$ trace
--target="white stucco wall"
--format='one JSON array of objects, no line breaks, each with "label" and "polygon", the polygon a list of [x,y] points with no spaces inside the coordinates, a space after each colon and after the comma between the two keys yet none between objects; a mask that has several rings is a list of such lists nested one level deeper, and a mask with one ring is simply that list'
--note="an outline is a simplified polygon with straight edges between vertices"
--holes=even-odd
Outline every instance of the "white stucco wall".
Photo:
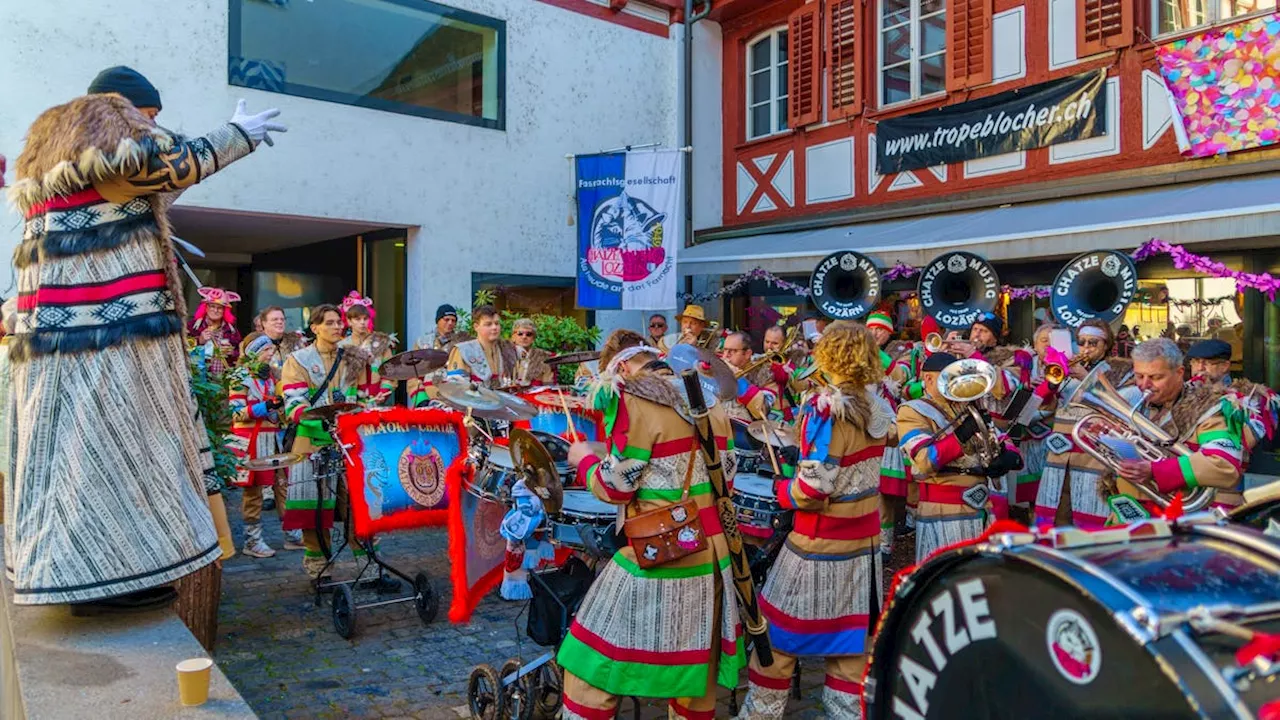
[{"label": "white stucco wall", "polygon": [[[564,155],[650,142],[676,143],[676,42],[530,0],[447,0],[447,4],[506,20],[506,131],[497,131],[229,86],[227,82],[227,0],[188,0],[160,3],[148,0],[62,0],[43,2],[5,1],[0,7],[0,152],[15,162],[26,129],[42,110],[80,94],[100,68],[124,63],[143,73],[162,91],[161,125],[180,132],[197,135],[229,119],[238,98],[247,98],[250,110],[278,107],[290,133],[180,198],[181,204],[414,226],[408,245],[408,313],[410,338],[425,330],[437,303],[469,301],[472,271],[561,276],[573,275],[576,230],[567,223],[572,207],[572,166]],[[19,217],[6,207],[0,218],[0,249],[7,257],[20,237]],[[605,332],[620,323],[640,329],[637,313],[599,313]]]},{"label": "white stucco wall", "polygon": [[723,225],[723,114],[722,109],[723,63],[721,26],[707,19],[694,24],[693,37],[693,104],[693,225],[695,230],[717,227]]}]

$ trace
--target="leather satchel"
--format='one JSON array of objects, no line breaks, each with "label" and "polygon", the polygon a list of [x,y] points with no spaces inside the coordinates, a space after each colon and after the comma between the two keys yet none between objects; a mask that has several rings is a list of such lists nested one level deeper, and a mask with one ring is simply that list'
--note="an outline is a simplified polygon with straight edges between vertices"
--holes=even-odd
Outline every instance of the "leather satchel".
[{"label": "leather satchel", "polygon": [[696,500],[688,497],[693,467],[698,449],[696,440],[688,461],[681,500],[670,505],[634,515],[625,521],[624,531],[635,554],[637,565],[642,569],[652,569],[706,549],[707,541],[700,519]]}]

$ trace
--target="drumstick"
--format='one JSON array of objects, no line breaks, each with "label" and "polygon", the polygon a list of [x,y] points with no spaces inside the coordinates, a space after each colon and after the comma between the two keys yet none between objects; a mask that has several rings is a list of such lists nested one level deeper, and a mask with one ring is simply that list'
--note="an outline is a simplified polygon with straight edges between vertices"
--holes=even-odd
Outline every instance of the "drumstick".
[{"label": "drumstick", "polygon": [[577,442],[581,440],[581,438],[577,432],[573,420],[573,418],[567,404],[564,393],[558,390],[557,389],[557,394],[560,400],[568,422],[568,430],[572,437],[573,441]]},{"label": "drumstick", "polygon": [[475,421],[472,412],[472,408],[468,408],[464,421],[467,426],[474,428],[482,434],[491,444],[495,442],[493,437],[482,428],[479,423]]},{"label": "drumstick", "polygon": [[[768,439],[777,437],[770,427],[768,419],[764,419],[763,421],[767,436],[765,443],[775,475],[780,477],[782,475],[781,470],[774,452],[772,444]],[[779,438],[780,445],[782,443]]]}]

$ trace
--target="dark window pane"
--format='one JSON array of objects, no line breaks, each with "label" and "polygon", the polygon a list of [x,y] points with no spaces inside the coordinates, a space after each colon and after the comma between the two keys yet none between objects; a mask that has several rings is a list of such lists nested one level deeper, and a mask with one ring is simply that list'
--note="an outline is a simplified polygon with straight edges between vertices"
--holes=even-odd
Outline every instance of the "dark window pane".
[{"label": "dark window pane", "polygon": [[903,65],[886,69],[882,75],[882,90],[883,104],[890,104],[910,99],[911,95],[910,70],[910,65]]},{"label": "dark window pane", "polygon": [[938,14],[922,20],[921,24],[922,46],[921,55],[930,55],[944,50],[946,46],[946,29],[945,14]]},{"label": "dark window pane", "polygon": [[778,79],[777,77],[778,95],[786,95],[788,92],[789,64],[784,63],[777,68]]},{"label": "dark window pane", "polygon": [[501,129],[504,125],[503,101],[505,26],[502,21],[422,0],[325,0],[321,2],[292,2],[282,6],[253,0],[231,0],[229,84],[409,114],[466,122]]},{"label": "dark window pane", "polygon": [[777,62],[786,62],[788,58],[788,32],[784,30],[777,35]]},{"label": "dark window pane", "polygon": [[941,11],[945,9],[946,4],[946,0],[920,0],[920,11],[922,16]]},{"label": "dark window pane", "polygon": [[767,100],[771,97],[770,92],[770,73],[767,71],[752,74],[750,78],[750,93],[748,99],[749,104],[755,104]]},{"label": "dark window pane", "polygon": [[909,60],[911,56],[910,35],[909,26],[906,25],[882,32],[882,66],[888,66]]},{"label": "dark window pane", "polygon": [[769,67],[771,58],[772,51],[771,47],[772,41],[770,37],[765,37],[755,43],[750,49],[750,70],[755,71]]},{"label": "dark window pane", "polygon": [[910,8],[911,4],[910,0],[882,0],[882,28],[906,22],[910,19]]},{"label": "dark window pane", "polygon": [[752,108],[749,114],[750,125],[749,134],[752,137],[757,137],[771,133],[770,119],[771,107],[771,103],[765,103]]},{"label": "dark window pane", "polygon": [[786,97],[776,101],[777,113],[776,118],[777,116],[776,128],[779,130],[785,130],[788,126],[788,103]]},{"label": "dark window pane", "polygon": [[933,57],[922,59],[921,64],[920,91],[922,96],[945,90],[944,53]]}]

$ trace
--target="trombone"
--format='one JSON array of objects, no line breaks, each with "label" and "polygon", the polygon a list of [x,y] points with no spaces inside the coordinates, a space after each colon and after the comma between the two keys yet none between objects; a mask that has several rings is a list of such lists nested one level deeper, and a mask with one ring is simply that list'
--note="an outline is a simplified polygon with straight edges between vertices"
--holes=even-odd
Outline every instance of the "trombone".
[{"label": "trombone", "polygon": [[786,364],[789,360],[786,353],[798,339],[801,326],[797,324],[792,326],[784,339],[781,349],[765,353],[761,356],[753,360],[746,366],[734,374],[737,379],[743,378],[768,363]]}]

